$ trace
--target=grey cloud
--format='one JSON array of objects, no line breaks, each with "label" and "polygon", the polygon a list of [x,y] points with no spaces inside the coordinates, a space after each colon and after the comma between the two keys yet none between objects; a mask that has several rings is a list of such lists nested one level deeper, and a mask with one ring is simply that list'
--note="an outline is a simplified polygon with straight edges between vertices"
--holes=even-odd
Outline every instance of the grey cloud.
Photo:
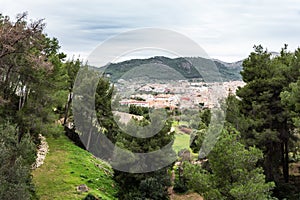
[{"label": "grey cloud", "polygon": [[213,1],[205,0],[200,1],[194,0],[187,1],[183,0],[163,0],[151,0],[147,1],[133,0],[92,0],[88,1],[76,0],[61,0],[43,1],[27,0],[25,4],[22,0],[5,0],[1,5],[0,11],[13,17],[17,12],[29,11],[29,17],[34,18],[46,18],[47,26],[46,32],[51,36],[57,37],[61,43],[62,50],[73,53],[82,52],[86,55],[100,43],[109,38],[122,32],[142,27],[152,27],[172,29],[186,35],[197,42],[207,50],[211,57],[220,56],[224,58],[243,56],[249,54],[254,44],[263,43],[270,46],[271,49],[277,50],[281,48],[284,41],[289,42],[292,47],[297,46],[300,29],[298,24],[300,19],[300,3],[295,0],[288,0],[284,1],[276,0],[252,0],[246,2],[242,0],[227,0],[229,1],[217,0]]}]

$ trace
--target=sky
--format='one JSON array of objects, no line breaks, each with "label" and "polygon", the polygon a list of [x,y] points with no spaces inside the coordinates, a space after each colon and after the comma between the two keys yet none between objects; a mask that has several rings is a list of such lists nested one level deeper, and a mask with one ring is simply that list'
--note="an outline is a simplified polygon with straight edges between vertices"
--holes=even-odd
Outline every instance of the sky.
[{"label": "sky", "polygon": [[[299,47],[300,39],[300,1],[296,0],[225,0],[134,0],[91,0],[87,1],[69,0],[53,0],[49,1],[29,0],[0,0],[0,13],[7,15],[14,19],[17,13],[27,11],[30,19],[34,20],[44,18],[47,25],[45,31],[49,36],[57,38],[61,46],[61,51],[67,53],[69,57],[79,57],[85,60],[98,45],[119,34],[141,28],[156,28],[172,30],[185,36],[194,41],[205,50],[209,57],[219,59],[226,62],[234,62],[246,58],[253,50],[253,46],[260,44],[270,51],[279,51],[287,43],[291,51]],[[125,59],[150,56],[140,52],[126,55]]]}]

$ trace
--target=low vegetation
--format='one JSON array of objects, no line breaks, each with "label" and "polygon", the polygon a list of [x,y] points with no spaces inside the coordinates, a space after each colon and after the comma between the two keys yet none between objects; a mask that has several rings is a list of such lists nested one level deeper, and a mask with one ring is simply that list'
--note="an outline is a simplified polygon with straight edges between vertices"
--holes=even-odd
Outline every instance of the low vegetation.
[{"label": "low vegetation", "polygon": [[[33,182],[36,188],[36,193],[39,198],[43,200],[62,199],[60,198],[73,200],[78,199],[82,199],[89,194],[102,199],[109,200],[114,199],[117,192],[117,186],[113,179],[113,171],[108,164],[95,158],[92,154],[74,145],[66,136],[62,135],[58,138],[48,137],[47,140],[50,150],[43,165],[32,172],[33,178]],[[88,192],[79,192],[76,188],[84,183],[89,188]]]}]

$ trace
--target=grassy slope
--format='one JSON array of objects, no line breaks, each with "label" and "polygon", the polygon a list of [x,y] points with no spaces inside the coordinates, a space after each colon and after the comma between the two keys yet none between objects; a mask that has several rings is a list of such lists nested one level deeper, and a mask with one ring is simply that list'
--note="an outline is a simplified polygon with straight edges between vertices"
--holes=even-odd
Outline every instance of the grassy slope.
[{"label": "grassy slope", "polygon": [[[45,162],[41,167],[33,171],[33,180],[35,184],[37,193],[41,200],[51,199],[82,199],[89,193],[102,198],[103,199],[116,199],[113,197],[117,191],[116,185],[112,179],[112,170],[107,164],[96,159],[89,153],[81,149],[75,145],[67,138],[63,134],[59,138],[55,139],[51,137],[47,138],[50,150],[47,155]],[[175,125],[176,132],[173,147],[176,152],[184,148],[189,148],[189,135],[186,134],[179,131],[177,126]],[[90,188],[89,192],[83,193],[76,192],[76,187],[81,184],[85,184]],[[108,169],[108,172],[102,168]],[[99,164],[100,168],[95,165]]]},{"label": "grassy slope", "polygon": [[188,149],[189,149],[190,137],[190,136],[184,133],[180,133],[176,132],[175,134],[175,138],[173,146],[173,150],[174,148],[175,152],[179,152],[180,150],[185,148]]},{"label": "grassy slope", "polygon": [[[76,146],[64,136],[61,136],[57,139],[51,138],[47,138],[50,150],[47,155],[45,162],[41,167],[33,171],[33,180],[36,186],[36,191],[41,200],[48,199],[73,199],[82,199],[89,193],[94,195],[103,199],[114,199],[113,195],[117,193],[114,182],[112,179],[112,169],[106,164],[96,159],[88,152],[83,150]],[[86,184],[90,190],[84,193],[78,193],[75,188],[81,184]],[[102,167],[109,170],[107,171],[101,168]]]},{"label": "grassy slope", "polygon": [[179,122],[173,122],[173,125],[172,125],[175,129],[175,138],[173,146],[174,151],[177,153],[181,150],[184,149],[189,149],[193,156],[193,158],[197,158],[198,154],[196,153],[192,153],[192,149],[189,147],[190,143],[190,135],[187,134],[181,131],[180,130],[178,127],[180,125],[188,125],[188,123],[187,122],[183,122],[177,123]]}]

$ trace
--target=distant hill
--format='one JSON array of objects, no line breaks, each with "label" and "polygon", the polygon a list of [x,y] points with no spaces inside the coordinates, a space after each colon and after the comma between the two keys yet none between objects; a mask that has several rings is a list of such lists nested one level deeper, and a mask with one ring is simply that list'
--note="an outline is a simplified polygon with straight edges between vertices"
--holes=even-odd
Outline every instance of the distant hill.
[{"label": "distant hill", "polygon": [[[106,75],[110,76],[111,81],[115,82],[120,79],[128,79],[140,76],[140,77],[145,76],[151,79],[170,79],[174,80],[187,79],[189,80],[194,79],[203,79],[208,82],[213,81],[220,81],[241,80],[240,72],[242,69],[242,61],[237,62],[233,63],[228,63],[217,60],[212,60],[199,57],[185,58],[171,58],[160,56],[144,59],[134,59],[118,63],[111,63],[101,68],[97,68],[97,70],[103,71]],[[219,74],[215,72],[218,70]]]}]

